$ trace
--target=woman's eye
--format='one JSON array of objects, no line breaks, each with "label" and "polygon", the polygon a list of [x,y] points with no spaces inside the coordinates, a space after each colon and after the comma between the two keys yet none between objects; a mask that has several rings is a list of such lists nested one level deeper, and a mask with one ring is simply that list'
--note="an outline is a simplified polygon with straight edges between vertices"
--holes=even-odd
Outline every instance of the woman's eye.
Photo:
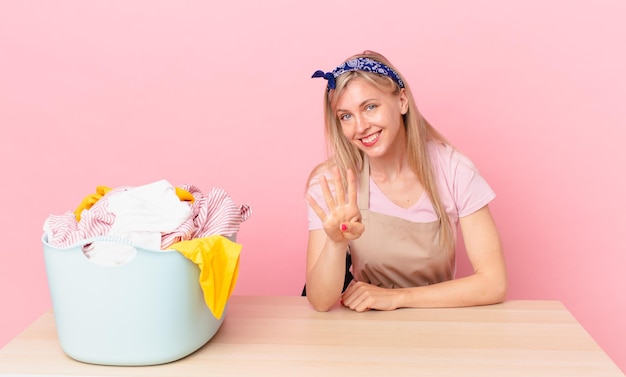
[{"label": "woman's eye", "polygon": [[350,118],[350,114],[344,114],[340,116],[340,120],[345,121],[349,119]]},{"label": "woman's eye", "polygon": [[372,110],[376,108],[376,105],[374,104],[370,104],[366,106],[367,111],[368,110]]}]

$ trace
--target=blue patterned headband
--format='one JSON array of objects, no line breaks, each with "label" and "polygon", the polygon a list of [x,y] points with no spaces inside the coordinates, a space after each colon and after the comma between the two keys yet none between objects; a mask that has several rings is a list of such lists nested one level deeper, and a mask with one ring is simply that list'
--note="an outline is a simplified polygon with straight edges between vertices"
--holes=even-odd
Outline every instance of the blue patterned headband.
[{"label": "blue patterned headband", "polygon": [[363,57],[353,59],[349,60],[336,68],[331,72],[324,72],[320,70],[316,71],[312,76],[312,78],[322,77],[328,81],[327,90],[335,89],[336,85],[336,78],[341,75],[347,72],[358,70],[377,73],[391,78],[400,88],[404,88],[404,83],[398,74],[392,69],[384,64],[369,58]]}]

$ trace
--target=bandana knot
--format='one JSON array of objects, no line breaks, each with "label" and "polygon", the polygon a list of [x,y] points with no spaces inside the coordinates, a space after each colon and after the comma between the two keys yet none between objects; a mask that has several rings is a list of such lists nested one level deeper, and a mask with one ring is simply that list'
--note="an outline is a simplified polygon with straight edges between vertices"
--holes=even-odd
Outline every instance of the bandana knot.
[{"label": "bandana knot", "polygon": [[320,77],[325,79],[329,82],[327,86],[328,90],[333,89],[335,89],[336,85],[335,77],[332,72],[327,72],[325,73],[321,70],[317,70],[312,76],[311,78],[316,78]]}]

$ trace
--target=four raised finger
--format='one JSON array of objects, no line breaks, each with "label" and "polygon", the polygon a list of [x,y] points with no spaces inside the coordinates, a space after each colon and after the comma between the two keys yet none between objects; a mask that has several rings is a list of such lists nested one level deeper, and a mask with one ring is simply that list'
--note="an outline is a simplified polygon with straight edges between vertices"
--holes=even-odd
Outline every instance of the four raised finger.
[{"label": "four raised finger", "polygon": [[329,211],[333,211],[336,208],[337,204],[330,190],[326,177],[322,175],[320,178],[320,184],[323,194],[326,203],[329,210]]},{"label": "four raised finger", "polygon": [[345,197],[344,188],[340,172],[338,167],[336,165],[333,169],[333,173],[335,182],[335,187],[336,203],[339,207],[340,206],[345,204]]},{"label": "four raised finger", "polygon": [[355,205],[356,207],[357,197],[356,182],[355,175],[352,169],[348,169],[347,173],[348,195],[349,204],[351,205]]},{"label": "four raised finger", "polygon": [[321,220],[323,223],[326,219],[327,214],[321,206],[320,206],[310,194],[306,194],[306,198],[309,204],[314,211]]}]

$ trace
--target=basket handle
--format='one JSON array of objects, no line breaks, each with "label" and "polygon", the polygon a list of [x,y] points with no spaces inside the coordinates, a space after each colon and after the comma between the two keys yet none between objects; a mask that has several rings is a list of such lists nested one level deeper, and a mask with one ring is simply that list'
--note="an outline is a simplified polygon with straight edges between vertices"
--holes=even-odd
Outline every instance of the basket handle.
[{"label": "basket handle", "polygon": [[130,246],[134,246],[133,242],[126,238],[117,236],[107,235],[99,235],[101,236],[96,236],[84,239],[77,242],[72,246],[82,246],[96,242],[107,242],[120,243],[125,244]]},{"label": "basket handle", "polygon": [[131,240],[121,237],[105,235],[93,237],[81,241],[75,246],[79,246],[83,254],[89,262],[99,265],[106,266],[117,266],[129,263],[137,256],[137,250]]}]

